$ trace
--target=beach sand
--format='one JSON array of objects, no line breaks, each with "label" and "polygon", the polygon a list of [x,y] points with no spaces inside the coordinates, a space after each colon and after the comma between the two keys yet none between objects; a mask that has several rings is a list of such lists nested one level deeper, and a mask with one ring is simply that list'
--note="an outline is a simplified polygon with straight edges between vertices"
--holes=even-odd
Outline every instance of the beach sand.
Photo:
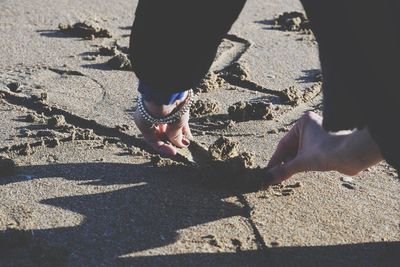
[{"label": "beach sand", "polygon": [[[137,1],[105,0],[79,1],[25,1],[0,0],[0,266],[323,266],[395,266],[400,259],[400,182],[394,170],[384,162],[351,178],[335,172],[298,174],[281,185],[255,190],[237,186],[215,186],[198,168],[191,165],[184,153],[173,160],[160,159],[146,146],[132,120],[138,81],[125,58]],[[274,18],[283,12],[302,11],[300,3],[294,0],[248,1],[240,17],[222,43],[208,77],[197,90],[202,101],[196,104],[190,124],[195,139],[207,147],[223,135],[238,142],[239,150],[251,154],[254,167],[265,167],[277,144],[304,111],[311,110],[321,114],[321,87],[317,45],[311,33],[274,25]],[[66,26],[84,21],[89,23],[74,30]],[[213,177],[229,183],[229,177]]]}]

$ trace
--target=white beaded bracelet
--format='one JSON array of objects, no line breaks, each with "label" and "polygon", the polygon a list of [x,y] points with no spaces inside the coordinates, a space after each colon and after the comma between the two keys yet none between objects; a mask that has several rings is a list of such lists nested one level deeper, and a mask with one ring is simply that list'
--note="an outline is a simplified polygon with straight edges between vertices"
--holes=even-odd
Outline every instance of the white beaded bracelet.
[{"label": "white beaded bracelet", "polygon": [[178,109],[172,112],[172,113],[165,117],[161,118],[155,118],[151,115],[149,113],[146,109],[144,103],[144,99],[141,94],[138,95],[137,100],[137,108],[142,116],[145,120],[152,124],[152,128],[153,128],[160,124],[170,124],[175,122],[179,120],[185,113],[189,112],[190,109],[194,101],[194,94],[192,89],[190,89],[183,105]]}]

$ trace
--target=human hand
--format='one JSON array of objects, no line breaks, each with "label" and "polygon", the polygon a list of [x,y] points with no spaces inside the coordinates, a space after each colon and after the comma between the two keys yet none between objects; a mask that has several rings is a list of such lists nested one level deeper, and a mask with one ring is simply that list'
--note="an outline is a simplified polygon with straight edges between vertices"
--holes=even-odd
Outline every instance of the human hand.
[{"label": "human hand", "polygon": [[[190,143],[189,139],[193,139],[189,126],[189,112],[185,113],[178,121],[170,124],[161,124],[155,127],[142,116],[138,109],[134,112],[134,122],[143,135],[145,141],[156,151],[162,155],[167,156],[172,156],[176,155],[177,151],[176,147],[182,148],[183,147],[187,147]],[[169,114],[185,100],[179,100],[171,105],[158,105],[151,102],[144,101],[145,108],[152,116],[160,118],[167,116]]]},{"label": "human hand", "polygon": [[267,167],[269,175],[272,176],[271,184],[279,183],[297,173],[308,171],[328,171],[335,170],[347,175],[355,175],[382,160],[382,156],[378,147],[369,134],[367,129],[334,133],[326,132],[322,126],[322,117],[312,112],[307,112],[298,121],[288,133],[281,140]]}]

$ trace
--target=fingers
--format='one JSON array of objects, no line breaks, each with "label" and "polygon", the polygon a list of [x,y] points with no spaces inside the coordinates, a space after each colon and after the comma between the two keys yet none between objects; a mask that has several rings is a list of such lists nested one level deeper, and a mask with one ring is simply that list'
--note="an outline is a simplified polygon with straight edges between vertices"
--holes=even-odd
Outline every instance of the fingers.
[{"label": "fingers", "polygon": [[167,125],[165,124],[161,124],[157,126],[157,135],[161,141],[164,137],[165,133],[167,129]]},{"label": "fingers", "polygon": [[148,144],[152,146],[153,149],[162,155],[167,156],[169,157],[174,156],[177,154],[177,150],[176,149],[173,145],[166,143],[162,141],[156,140],[150,140],[146,138],[145,139],[145,140]]},{"label": "fingers", "polygon": [[192,134],[188,123],[187,123],[183,126],[182,131],[185,137],[186,135],[187,139],[191,140],[195,139],[194,138]]},{"label": "fingers", "polygon": [[136,125],[143,135],[145,141],[156,151],[161,154],[165,156],[174,156],[177,152],[176,148],[172,145],[162,141],[166,129],[166,125],[160,125],[154,128],[141,117],[140,113],[135,112],[134,116],[134,120]]},{"label": "fingers", "polygon": [[[189,146],[190,142],[189,140],[193,138],[188,123],[184,122],[182,127],[182,123],[178,123],[169,125],[160,125],[158,126],[154,136],[148,133],[146,140],[154,149],[160,153],[168,156],[172,156],[176,155],[177,151],[174,146],[181,148]],[[160,141],[166,137],[172,144]]]},{"label": "fingers", "polygon": [[169,141],[176,146],[180,148],[187,147],[190,143],[189,139],[193,138],[188,123],[189,119],[189,115],[187,112],[181,119],[181,120],[175,123],[171,124],[168,125],[165,133]]},{"label": "fingers", "polygon": [[[134,119],[135,123],[139,129],[142,133],[145,140],[151,147],[159,153],[166,156],[175,156],[177,152],[176,146],[177,147],[181,148],[189,146],[190,142],[189,139],[193,138],[188,124],[189,118],[189,114],[184,115],[181,120],[175,123],[171,124],[161,124],[154,128],[145,120],[139,112],[134,112]],[[162,140],[167,140],[170,142],[165,142]]]},{"label": "fingers", "polygon": [[307,164],[301,159],[303,158],[294,158],[294,159],[285,163],[277,165],[273,167],[268,171],[267,175],[269,180],[267,181],[271,184],[276,184],[280,183],[289,178],[295,174],[300,172],[307,171]]},{"label": "fingers", "polygon": [[167,156],[172,156],[176,155],[177,151],[175,147],[172,145],[162,141],[161,139],[163,135],[163,133],[164,129],[161,125],[156,128],[146,130],[142,131],[145,141],[156,151],[162,155]]},{"label": "fingers", "polygon": [[187,147],[190,143],[188,139],[183,135],[183,131],[184,125],[181,123],[178,123],[174,124],[168,125],[167,129],[165,133],[169,141],[174,145],[180,148]]},{"label": "fingers", "polygon": [[279,143],[276,150],[267,166],[268,170],[268,174],[271,184],[279,183],[289,178],[297,173],[306,171],[323,170],[327,169],[324,165],[322,154],[318,145],[322,138],[321,134],[327,134],[321,129],[322,117],[312,112],[306,112],[296,123],[293,127],[282,139]]},{"label": "fingers", "polygon": [[300,118],[292,128],[281,140],[278,145],[276,150],[270,160],[267,166],[268,172],[272,184],[279,183],[289,178],[296,173],[308,170],[306,166],[308,163],[304,161],[305,157],[299,154],[300,147],[302,146],[303,138],[302,134],[304,126],[311,120],[317,120],[320,118],[316,113],[308,112]]},{"label": "fingers", "polygon": [[278,166],[287,159],[289,158],[293,158],[297,153],[298,148],[299,144],[300,133],[299,128],[299,122],[297,122],[293,128],[282,138],[278,145],[276,150],[270,160],[267,166],[267,168],[271,168],[275,166]]}]

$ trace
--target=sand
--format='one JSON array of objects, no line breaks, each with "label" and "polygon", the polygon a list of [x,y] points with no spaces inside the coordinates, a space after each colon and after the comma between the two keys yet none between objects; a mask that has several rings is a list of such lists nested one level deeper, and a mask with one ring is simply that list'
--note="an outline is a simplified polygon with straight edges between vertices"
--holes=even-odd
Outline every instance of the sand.
[{"label": "sand", "polygon": [[208,115],[216,114],[219,113],[220,109],[220,104],[216,101],[208,99],[199,99],[195,101],[191,107],[190,112],[191,117],[195,117],[194,118],[203,116]]},{"label": "sand", "polygon": [[273,118],[272,111],[274,107],[270,103],[260,102],[241,102],[243,101],[235,103],[228,108],[228,113],[231,118],[235,121],[263,120],[261,119],[272,120]]},{"label": "sand", "polygon": [[302,38],[313,37],[302,14],[286,18],[286,24],[268,27],[267,23],[285,12],[302,11],[300,3],[294,0],[249,1],[235,25],[223,41],[211,70],[196,90],[199,100],[193,108],[190,124],[195,140],[189,149],[180,149],[177,156],[169,159],[158,156],[146,145],[132,120],[138,80],[131,71],[126,54],[137,1],[106,0],[80,1],[20,1],[2,0],[0,4],[0,42],[2,49],[0,67],[0,266],[330,266],[394,266],[397,261],[400,242],[400,185],[393,169],[383,163],[351,178],[333,172],[321,173],[311,172],[299,174],[282,184],[266,187],[268,176],[265,168],[278,143],[303,112],[309,110],[321,112],[321,80],[317,45]]},{"label": "sand", "polygon": [[312,34],[310,22],[306,16],[303,12],[293,11],[291,12],[285,12],[277,16],[274,20],[276,26],[285,31],[291,31],[300,32],[306,34]]},{"label": "sand", "polygon": [[132,68],[132,64],[127,55],[123,54],[117,54],[108,61],[109,66],[113,69],[118,70],[131,70]]},{"label": "sand", "polygon": [[72,24],[74,25],[60,23],[58,27],[59,27],[60,31],[72,35],[72,36],[81,37],[85,39],[91,40],[95,38],[111,38],[112,34],[106,29],[104,29],[93,23],[88,21],[83,21],[85,22],[79,22]]},{"label": "sand", "polygon": [[210,92],[218,89],[222,87],[225,83],[223,79],[216,74],[212,72],[211,72],[206,75],[206,76],[200,83],[197,89],[198,92]]}]

